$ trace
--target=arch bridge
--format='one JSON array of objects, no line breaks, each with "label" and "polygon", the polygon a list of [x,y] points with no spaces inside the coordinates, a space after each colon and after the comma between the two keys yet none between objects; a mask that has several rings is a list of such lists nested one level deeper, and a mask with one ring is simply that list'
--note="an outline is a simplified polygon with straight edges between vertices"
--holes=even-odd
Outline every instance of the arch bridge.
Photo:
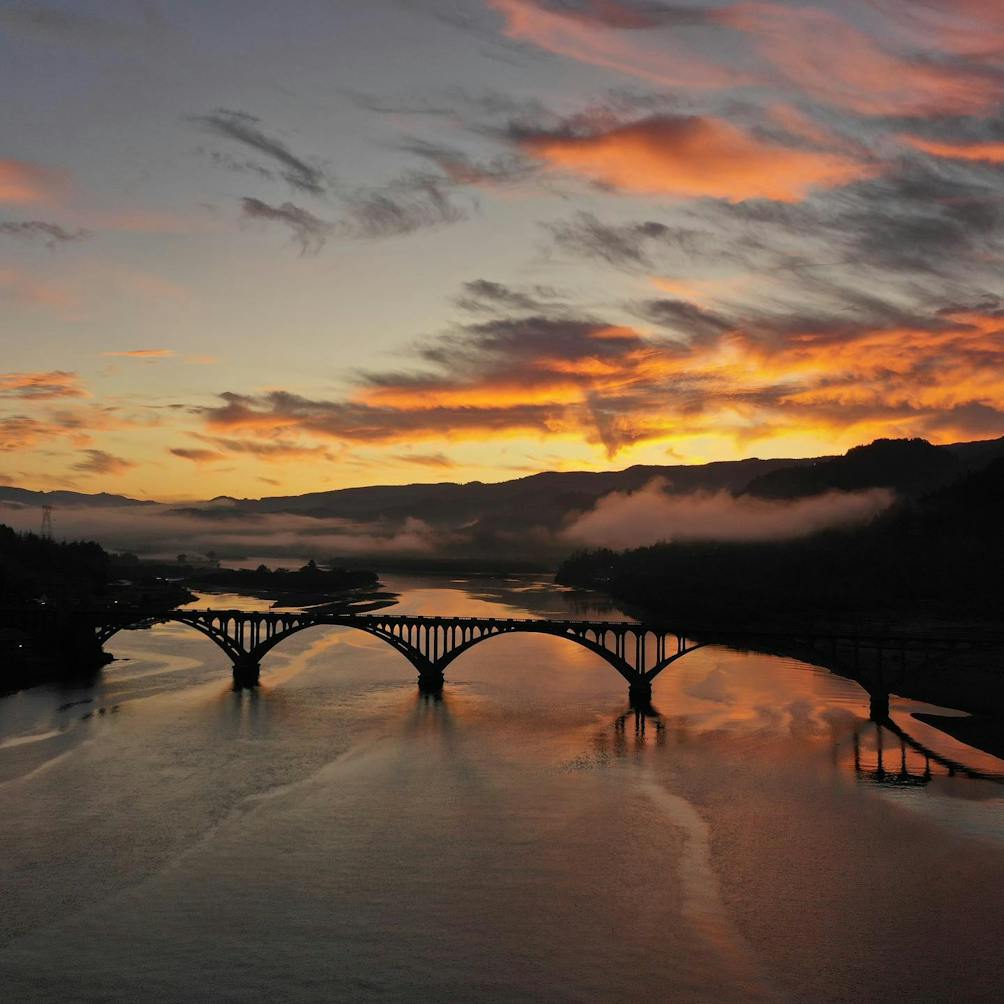
[{"label": "arch bridge", "polygon": [[464,652],[494,637],[513,634],[533,634],[564,638],[600,656],[628,683],[631,700],[649,700],[654,679],[672,663],[705,644],[680,633],[631,622],[395,615],[391,614],[336,614],[313,612],[254,612],[206,609],[202,610],[177,610],[149,615],[133,612],[74,613],[76,619],[85,621],[99,647],[120,631],[168,622],[184,623],[206,636],[224,651],[232,663],[235,686],[252,687],[258,684],[262,660],[280,642],[307,629],[320,626],[352,627],[381,639],[407,658],[418,673],[419,686],[431,690],[442,689],[446,668]]},{"label": "arch bridge", "polygon": [[563,638],[597,654],[627,682],[632,703],[646,704],[651,698],[653,679],[688,653],[711,643],[787,655],[826,666],[857,681],[872,697],[872,718],[888,718],[889,693],[938,655],[991,645],[1002,646],[1002,639],[907,637],[818,634],[795,636],[788,633],[733,632],[710,629],[690,632],[630,622],[482,617],[420,616],[382,613],[258,612],[223,609],[61,611],[37,608],[18,611],[0,611],[0,625],[21,628],[36,640],[68,639],[61,649],[64,656],[76,658],[90,655],[98,665],[107,661],[100,648],[118,632],[168,622],[183,623],[205,635],[223,650],[232,664],[235,687],[252,687],[258,684],[262,659],[279,643],[297,633],[318,626],[352,627],[379,638],[404,655],[416,670],[420,687],[432,691],[442,688],[446,669],[460,654],[493,637],[512,634],[535,634]]}]

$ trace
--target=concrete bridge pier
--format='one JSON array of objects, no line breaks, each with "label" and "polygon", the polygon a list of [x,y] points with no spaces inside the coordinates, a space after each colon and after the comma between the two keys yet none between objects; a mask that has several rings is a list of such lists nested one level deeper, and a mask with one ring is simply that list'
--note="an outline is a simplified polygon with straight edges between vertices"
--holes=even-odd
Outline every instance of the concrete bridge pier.
[{"label": "concrete bridge pier", "polygon": [[876,722],[884,722],[888,720],[890,716],[889,693],[882,691],[869,691],[869,720]]},{"label": "concrete bridge pier", "polygon": [[430,668],[426,670],[421,671],[418,677],[418,686],[421,693],[426,694],[437,694],[441,693],[444,687],[445,680],[443,671]]},{"label": "concrete bridge pier", "polygon": [[258,686],[260,681],[260,663],[251,656],[239,659],[233,663],[233,679],[235,689],[250,689]]},{"label": "concrete bridge pier", "polygon": [[652,685],[650,680],[640,676],[636,679],[629,682],[629,703],[632,708],[643,710],[650,707],[652,698]]}]

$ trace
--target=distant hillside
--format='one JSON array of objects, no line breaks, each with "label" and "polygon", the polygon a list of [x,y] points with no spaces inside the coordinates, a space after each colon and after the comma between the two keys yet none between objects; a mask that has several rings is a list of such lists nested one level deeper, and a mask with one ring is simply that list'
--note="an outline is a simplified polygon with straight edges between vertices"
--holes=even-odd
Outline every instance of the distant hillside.
[{"label": "distant hillside", "polygon": [[36,507],[48,505],[71,508],[107,508],[145,506],[157,506],[158,502],[136,500],[123,496],[105,493],[89,494],[67,491],[35,491],[9,486],[0,486],[0,503],[11,503],[17,505]]},{"label": "distant hillside", "polygon": [[[889,488],[898,498],[916,499],[983,467],[1004,454],[1004,439],[936,447],[922,440],[883,440],[850,450],[845,456],[802,459],[751,459],[695,465],[650,465],[605,472],[546,472],[499,483],[441,483],[375,486],[254,499],[223,497],[179,507],[115,495],[0,488],[0,508],[8,511],[5,520],[24,530],[38,529],[41,505],[55,505],[57,536],[95,537],[111,547],[147,554],[210,553],[226,559],[246,554],[306,558],[369,561],[367,556],[465,560],[531,560],[553,567],[569,552],[569,529],[594,512],[600,500],[608,496],[607,515],[648,486],[647,499],[658,508],[658,484],[667,495],[755,496],[767,500],[795,500],[826,492]],[[730,509],[731,500],[710,505],[709,536],[723,519],[713,512]],[[649,520],[654,535],[664,527],[659,516]],[[587,539],[598,546],[603,542],[592,530]]]},{"label": "distant hillside", "polygon": [[843,456],[816,460],[796,466],[784,467],[767,472],[752,479],[745,490],[747,494],[769,499],[788,499],[801,498],[833,490],[853,491],[874,488],[888,488],[905,497],[917,497],[948,484],[1004,455],[1004,438],[986,442],[934,446],[922,439],[899,440],[879,439],[868,445],[855,447]]},{"label": "distant hillside", "polygon": [[989,618],[999,623],[1004,600],[1004,518],[1004,456],[920,498],[903,501],[868,525],[823,532],[804,539],[745,543],[705,541],[659,544],[618,553],[602,549],[573,554],[559,569],[557,581],[570,585],[597,587],[657,615],[688,617],[709,623],[723,619],[757,625],[806,618],[829,620],[845,617],[889,618]]},{"label": "distant hillside", "polygon": [[635,492],[656,478],[662,479],[670,492],[683,494],[701,490],[739,492],[755,477],[782,467],[795,467],[812,461],[748,459],[699,465],[634,466],[622,471],[594,472],[547,472],[495,484],[476,482],[377,486],[237,502],[236,507],[247,512],[294,513],[317,517],[333,517],[365,522],[379,517],[391,521],[414,517],[435,526],[470,526],[472,521],[489,530],[509,530],[534,525],[552,529],[562,525],[570,513],[588,510],[608,492]]}]

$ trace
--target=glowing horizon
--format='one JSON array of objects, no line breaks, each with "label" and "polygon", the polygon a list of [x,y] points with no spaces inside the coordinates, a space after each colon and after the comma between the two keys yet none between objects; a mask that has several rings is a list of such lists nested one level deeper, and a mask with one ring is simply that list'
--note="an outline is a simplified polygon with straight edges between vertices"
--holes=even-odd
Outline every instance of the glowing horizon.
[{"label": "glowing horizon", "polygon": [[936,444],[1004,436],[1004,125],[1004,14],[992,0],[801,2],[493,0],[305,4],[292,16],[260,3],[209,8],[192,0],[137,10],[110,0],[80,5],[24,1],[0,11],[0,72],[8,95],[0,170],[0,284],[5,352],[0,374],[0,484],[178,500],[290,494],[379,483],[499,481],[537,472],[834,454],[878,437],[922,437]]}]

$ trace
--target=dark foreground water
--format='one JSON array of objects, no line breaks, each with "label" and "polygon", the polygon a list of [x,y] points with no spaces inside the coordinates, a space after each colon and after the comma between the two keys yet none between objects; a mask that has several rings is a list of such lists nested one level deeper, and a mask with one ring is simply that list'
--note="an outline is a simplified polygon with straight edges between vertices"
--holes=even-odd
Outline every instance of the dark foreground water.
[{"label": "dark foreground water", "polygon": [[[558,638],[516,636],[493,639],[453,663],[441,702],[419,697],[409,665],[382,642],[354,630],[317,629],[290,639],[268,656],[258,693],[233,693],[223,653],[181,625],[167,625],[114,638],[116,661],[91,688],[31,690],[0,700],[0,999],[7,1001],[887,1001],[998,1001],[1004,991],[1004,764],[911,717],[938,709],[894,698],[893,719],[911,740],[867,723],[867,697],[853,683],[801,663],[713,648],[690,654],[655,682],[656,718],[627,714],[624,682],[594,655]],[[402,612],[609,616],[611,612],[569,608],[563,592],[529,582],[399,582]],[[263,605],[228,596],[213,605]]]}]

